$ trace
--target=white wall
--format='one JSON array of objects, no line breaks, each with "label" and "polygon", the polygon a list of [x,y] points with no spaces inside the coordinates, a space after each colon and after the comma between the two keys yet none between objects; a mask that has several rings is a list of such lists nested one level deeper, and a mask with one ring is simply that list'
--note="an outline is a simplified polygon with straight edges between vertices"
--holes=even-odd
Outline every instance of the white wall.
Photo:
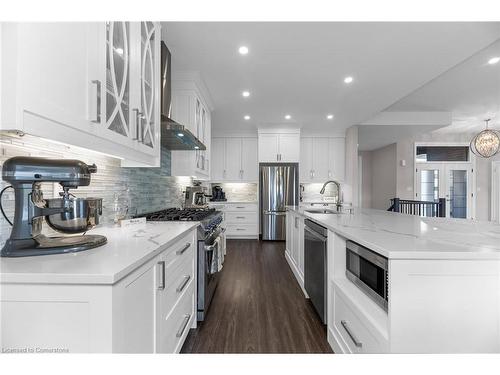
[{"label": "white wall", "polygon": [[[474,134],[464,133],[451,134],[437,131],[421,135],[421,136],[397,142],[397,159],[396,163],[397,173],[397,196],[404,199],[414,199],[414,176],[415,164],[413,155],[415,142],[463,142],[468,143]],[[490,159],[476,158],[475,178],[476,180],[476,213],[475,218],[479,220],[490,220],[491,184],[491,164],[492,160],[500,160],[500,155]],[[400,161],[406,159],[406,166],[402,167]]]},{"label": "white wall", "polygon": [[359,206],[358,197],[359,182],[358,181],[358,126],[352,126],[346,130],[345,159],[345,183],[343,187],[344,201],[347,203],[352,203],[353,206]]},{"label": "white wall", "polygon": [[361,196],[361,200],[360,205],[364,208],[372,208],[372,151],[364,151],[359,153],[362,160],[362,179],[360,188],[362,191]]},{"label": "white wall", "polygon": [[390,199],[396,197],[397,176],[396,171],[397,158],[396,149],[396,144],[392,144],[371,152],[371,207],[376,209],[387,210],[390,205]]}]

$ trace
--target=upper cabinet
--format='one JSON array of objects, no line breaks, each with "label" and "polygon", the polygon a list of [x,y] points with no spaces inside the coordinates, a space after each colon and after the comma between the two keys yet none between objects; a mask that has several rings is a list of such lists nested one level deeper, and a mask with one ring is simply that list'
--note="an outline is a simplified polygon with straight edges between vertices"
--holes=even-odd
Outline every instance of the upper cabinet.
[{"label": "upper cabinet", "polygon": [[160,122],[160,24],[152,22],[98,22],[92,23],[14,23],[1,25],[1,59],[2,73],[1,100],[2,108],[9,109],[0,113],[2,129],[15,130],[120,157],[124,166],[159,166],[160,160],[159,128]]},{"label": "upper cabinet", "polygon": [[345,166],[345,138],[339,137],[301,137],[300,178],[300,182],[324,182],[330,179],[344,181]]},{"label": "upper cabinet", "polygon": [[182,125],[193,134],[206,146],[206,150],[180,151],[171,151],[172,163],[172,176],[193,176],[198,179],[202,180],[206,180],[210,179],[211,159],[211,102],[208,92],[198,73],[183,72],[172,77],[172,103],[171,116],[173,120]]},{"label": "upper cabinet", "polygon": [[273,130],[263,130],[259,129],[258,136],[259,162],[299,162],[300,156],[300,130],[285,130],[281,131]]},{"label": "upper cabinet", "polygon": [[211,180],[214,182],[258,182],[258,176],[257,138],[249,137],[233,137],[229,138],[213,138],[212,143],[213,148],[212,155],[212,173]]}]

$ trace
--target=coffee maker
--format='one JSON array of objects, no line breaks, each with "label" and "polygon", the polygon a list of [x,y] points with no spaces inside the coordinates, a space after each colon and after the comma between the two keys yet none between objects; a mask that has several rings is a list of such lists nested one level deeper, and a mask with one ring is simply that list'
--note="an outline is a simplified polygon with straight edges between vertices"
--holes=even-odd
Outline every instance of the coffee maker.
[{"label": "coffee maker", "polygon": [[[31,157],[14,157],[5,161],[2,170],[2,179],[12,185],[1,191],[3,192],[10,187],[14,188],[15,200],[15,209],[13,223],[8,219],[2,209],[5,218],[12,226],[11,234],[0,253],[1,257],[17,257],[56,254],[83,251],[103,245],[107,242],[106,237],[99,235],[84,235],[51,237],[41,234],[44,217],[49,226],[56,231],[67,234],[75,234],[84,233],[99,223],[99,218],[102,213],[102,198],[78,198],[69,192],[70,189],[75,189],[79,186],[89,186],[91,179],[91,174],[97,171],[96,165],[88,165],[78,160],[51,159]],[[60,194],[60,198],[44,199],[41,187],[42,182],[56,182],[60,184],[63,190]],[[1,193],[0,194],[0,209],[1,207]]]}]

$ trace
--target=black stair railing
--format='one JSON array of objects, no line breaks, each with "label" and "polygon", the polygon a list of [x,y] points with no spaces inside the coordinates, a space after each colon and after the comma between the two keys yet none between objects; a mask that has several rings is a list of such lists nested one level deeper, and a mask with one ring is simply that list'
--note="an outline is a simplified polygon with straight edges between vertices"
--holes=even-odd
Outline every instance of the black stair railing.
[{"label": "black stair railing", "polygon": [[441,198],[437,201],[424,201],[408,200],[397,198],[391,198],[391,205],[388,210],[389,211],[395,212],[426,217],[446,217],[445,207],[446,209],[446,198]]}]

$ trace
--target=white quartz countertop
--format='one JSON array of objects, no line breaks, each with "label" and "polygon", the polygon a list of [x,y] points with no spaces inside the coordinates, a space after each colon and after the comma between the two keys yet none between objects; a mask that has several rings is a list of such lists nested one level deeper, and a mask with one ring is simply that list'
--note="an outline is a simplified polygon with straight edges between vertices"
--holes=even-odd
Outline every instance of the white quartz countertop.
[{"label": "white quartz countertop", "polygon": [[29,257],[13,258],[0,258],[0,282],[5,283],[26,283],[113,284],[161,252],[191,230],[200,224],[196,222],[149,222],[147,223],[123,228],[110,226],[99,227],[87,232],[91,234],[98,234],[105,235],[108,240],[107,244],[97,248],[75,253]]},{"label": "white quartz countertop", "polygon": [[390,259],[493,259],[500,260],[500,225],[490,222],[475,221],[459,219],[429,218],[371,209],[354,208],[353,213],[325,214],[307,213],[306,210],[314,208],[291,206],[286,209],[294,211],[324,226],[342,236],[358,243]]}]

